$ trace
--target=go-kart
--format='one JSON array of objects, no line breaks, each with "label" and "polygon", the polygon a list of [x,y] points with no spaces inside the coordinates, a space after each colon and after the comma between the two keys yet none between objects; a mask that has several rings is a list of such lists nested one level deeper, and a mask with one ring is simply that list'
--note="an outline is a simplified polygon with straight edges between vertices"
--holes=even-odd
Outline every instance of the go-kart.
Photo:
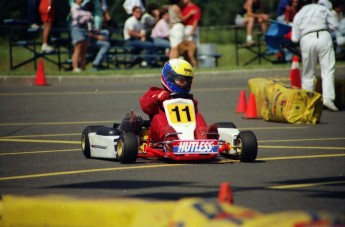
[{"label": "go-kart", "polygon": [[[169,125],[173,127],[176,132],[166,134],[164,140],[159,142],[152,142],[149,133],[151,120],[142,120],[141,116],[136,116],[133,112],[129,113],[121,123],[114,123],[113,127],[99,126],[88,126],[82,131],[81,142],[82,152],[86,158],[104,158],[117,160],[122,163],[135,163],[138,158],[145,158],[150,159],[155,158],[182,161],[210,160],[219,157],[224,157],[237,159],[243,162],[254,162],[257,156],[257,140],[255,134],[251,131],[239,131],[232,122],[221,122],[215,123],[218,131],[217,139],[194,139],[194,131],[196,127],[195,109],[191,94],[182,96],[178,94],[171,94],[171,99],[164,101],[163,106]],[[172,140],[167,139],[172,136],[179,139]],[[208,137],[215,138],[214,135]]]}]

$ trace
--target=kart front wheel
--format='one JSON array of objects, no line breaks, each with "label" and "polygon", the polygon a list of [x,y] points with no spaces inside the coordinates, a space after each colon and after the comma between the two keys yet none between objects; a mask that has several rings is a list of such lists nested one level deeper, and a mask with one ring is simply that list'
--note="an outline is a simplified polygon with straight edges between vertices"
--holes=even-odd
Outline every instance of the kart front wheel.
[{"label": "kart front wheel", "polygon": [[100,125],[98,126],[89,126],[84,129],[81,136],[81,146],[83,154],[86,158],[91,158],[90,143],[88,134],[94,132],[96,132],[99,128],[104,127]]},{"label": "kart front wheel", "polygon": [[239,156],[239,160],[242,162],[254,162],[257,156],[258,149],[257,146],[257,140],[255,134],[251,131],[241,131],[238,135],[236,139],[236,150]]},{"label": "kart front wheel", "polygon": [[122,163],[135,163],[138,153],[138,140],[135,134],[127,132],[128,133],[123,133],[120,137],[117,143],[117,154],[118,160]]}]

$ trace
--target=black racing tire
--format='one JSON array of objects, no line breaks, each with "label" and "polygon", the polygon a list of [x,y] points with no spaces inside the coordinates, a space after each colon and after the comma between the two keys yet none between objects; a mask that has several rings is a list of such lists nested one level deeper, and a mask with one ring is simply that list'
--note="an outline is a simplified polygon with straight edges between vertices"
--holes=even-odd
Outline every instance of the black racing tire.
[{"label": "black racing tire", "polygon": [[254,162],[257,156],[258,149],[257,140],[255,134],[251,131],[241,131],[238,135],[236,139],[236,144],[237,148],[236,149],[239,156],[239,160],[242,162]]},{"label": "black racing tire", "polygon": [[134,133],[128,132],[126,132],[121,135],[117,143],[117,149],[118,159],[121,163],[126,164],[130,164],[135,163],[137,158],[138,152],[138,141],[137,137]]},{"label": "black racing tire", "polygon": [[218,122],[216,123],[215,123],[218,129],[219,128],[237,128],[235,124],[231,122]]},{"label": "black racing tire", "polygon": [[87,158],[91,158],[90,143],[88,134],[94,132],[95,132],[100,128],[105,126],[99,125],[97,126],[89,126],[84,129],[81,136],[81,146],[83,155]]}]

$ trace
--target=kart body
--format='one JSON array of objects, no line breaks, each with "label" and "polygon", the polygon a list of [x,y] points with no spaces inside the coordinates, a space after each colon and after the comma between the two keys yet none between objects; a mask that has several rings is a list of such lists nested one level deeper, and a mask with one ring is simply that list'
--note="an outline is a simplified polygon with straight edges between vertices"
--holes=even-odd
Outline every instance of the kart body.
[{"label": "kart body", "polygon": [[[164,111],[168,120],[168,124],[174,128],[176,132],[166,134],[164,140],[153,144],[150,138],[150,121],[144,121],[139,134],[121,130],[120,124],[115,123],[113,127],[97,126],[89,126],[82,132],[81,142],[83,154],[87,158],[101,158],[118,160],[122,163],[134,163],[137,158],[158,159],[166,159],[178,161],[187,161],[210,160],[220,157],[224,157],[237,159],[243,162],[251,162],[255,161],[257,154],[257,140],[253,131],[239,131],[232,122],[221,122],[215,123],[218,131],[216,135],[208,135],[204,138],[219,138],[217,139],[194,139],[194,131],[196,126],[194,102],[190,99],[186,98],[173,98],[163,102]],[[172,136],[179,139],[168,140]]]}]

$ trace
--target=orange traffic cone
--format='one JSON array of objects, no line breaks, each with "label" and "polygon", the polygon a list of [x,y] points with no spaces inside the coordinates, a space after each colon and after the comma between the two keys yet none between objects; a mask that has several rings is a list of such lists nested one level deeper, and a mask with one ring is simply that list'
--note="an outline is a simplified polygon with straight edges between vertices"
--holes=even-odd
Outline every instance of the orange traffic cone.
[{"label": "orange traffic cone", "polygon": [[297,56],[293,56],[292,60],[292,64],[290,72],[290,80],[291,86],[299,88],[301,88],[301,77],[299,67],[299,57]]},{"label": "orange traffic cone", "polygon": [[234,202],[234,201],[231,188],[230,183],[224,182],[222,183],[221,183],[218,196],[218,203],[222,203],[233,204]]},{"label": "orange traffic cone", "polygon": [[255,95],[251,93],[249,97],[249,100],[247,110],[245,114],[245,118],[257,119],[258,117],[258,115],[256,105]]},{"label": "orange traffic cone", "polygon": [[245,91],[241,90],[243,91],[240,91],[240,97],[239,95],[236,111],[236,113],[245,113],[247,108],[246,99]]},{"label": "orange traffic cone", "polygon": [[45,72],[43,59],[39,59],[38,66],[36,74],[35,85],[42,86],[43,86],[47,85],[45,76]]}]

